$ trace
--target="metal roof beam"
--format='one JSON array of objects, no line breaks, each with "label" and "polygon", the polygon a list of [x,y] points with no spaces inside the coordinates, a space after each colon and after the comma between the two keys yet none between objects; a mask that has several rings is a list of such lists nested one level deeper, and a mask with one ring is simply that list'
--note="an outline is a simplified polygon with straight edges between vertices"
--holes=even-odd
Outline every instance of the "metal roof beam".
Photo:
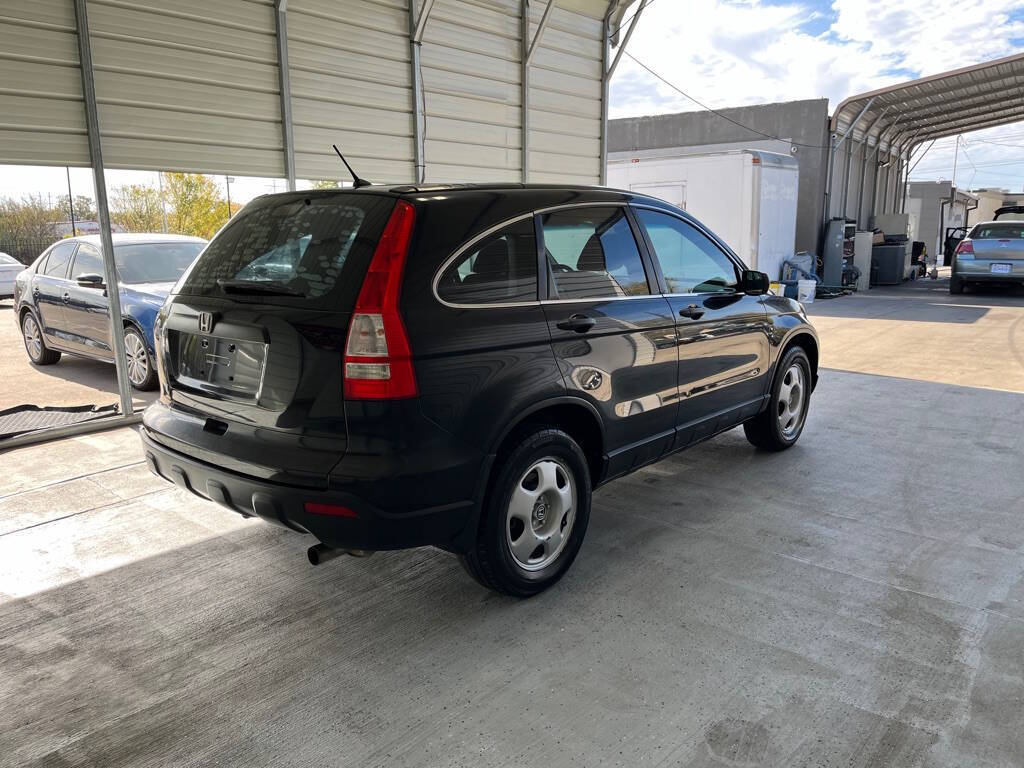
[{"label": "metal roof beam", "polygon": [[[942,129],[947,126],[956,128],[955,133],[977,130],[972,125],[978,123],[988,123],[993,120],[998,121],[1009,115],[1017,114],[1015,111],[1005,111],[993,113],[991,108],[980,107],[976,109],[921,123],[911,122],[907,127],[929,132],[935,129]],[[1013,109],[1018,111],[1024,107],[1024,101],[1018,103]],[[1011,116],[1006,122],[1016,122]]]},{"label": "metal roof beam", "polygon": [[932,139],[944,138],[962,133],[980,130],[991,127],[995,127],[1024,121],[1024,105],[1017,110],[1002,117],[978,124],[972,124],[969,128],[953,125],[947,130],[940,128],[922,135],[922,142]]}]

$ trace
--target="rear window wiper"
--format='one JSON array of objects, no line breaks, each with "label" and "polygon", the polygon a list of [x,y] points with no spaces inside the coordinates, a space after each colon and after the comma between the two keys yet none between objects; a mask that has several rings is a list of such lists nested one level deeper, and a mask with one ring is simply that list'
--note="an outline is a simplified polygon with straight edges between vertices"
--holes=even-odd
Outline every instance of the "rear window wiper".
[{"label": "rear window wiper", "polygon": [[304,293],[280,283],[265,281],[219,279],[216,284],[226,293],[245,294],[253,294],[286,296],[305,297]]}]

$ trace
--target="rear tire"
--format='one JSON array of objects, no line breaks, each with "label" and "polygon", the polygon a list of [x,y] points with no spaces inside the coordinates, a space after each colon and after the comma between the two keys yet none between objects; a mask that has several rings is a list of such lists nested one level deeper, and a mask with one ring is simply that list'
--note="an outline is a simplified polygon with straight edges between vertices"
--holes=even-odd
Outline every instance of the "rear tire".
[{"label": "rear tire", "polygon": [[812,377],[810,363],[805,350],[795,345],[785,352],[777,364],[768,407],[755,417],[744,423],[744,432],[749,442],[759,449],[777,452],[788,448],[795,444],[801,435],[809,408]]},{"label": "rear tire", "polygon": [[22,315],[21,325],[24,344],[31,363],[38,366],[51,365],[57,363],[61,357],[61,352],[47,348],[39,325],[31,311],[27,311]]},{"label": "rear tire", "polygon": [[522,431],[510,450],[501,456],[483,505],[475,546],[460,557],[463,568],[480,584],[499,593],[519,597],[531,597],[556,583],[570,567],[580,548],[588,525],[591,499],[591,484],[587,461],[578,444],[564,431],[536,426]]},{"label": "rear tire", "polygon": [[962,281],[957,275],[951,275],[949,289],[950,294],[963,294],[964,290],[964,286]]}]

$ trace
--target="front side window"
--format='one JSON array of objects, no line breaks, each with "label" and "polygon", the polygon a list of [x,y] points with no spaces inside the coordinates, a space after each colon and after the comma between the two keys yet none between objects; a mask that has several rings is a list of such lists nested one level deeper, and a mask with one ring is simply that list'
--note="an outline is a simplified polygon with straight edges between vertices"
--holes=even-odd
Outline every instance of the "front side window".
[{"label": "front side window", "polygon": [[717,245],[695,227],[676,217],[648,209],[636,209],[637,217],[648,234],[670,293],[684,294],[697,293],[734,292],[737,286],[737,274],[733,263]]},{"label": "front side window", "polygon": [[43,271],[45,275],[61,278],[65,278],[68,263],[76,247],[76,242],[68,242],[55,245],[50,252],[45,264]]},{"label": "front side window", "polygon": [[104,275],[104,265],[99,251],[90,245],[84,244],[79,247],[75,257],[74,262],[70,275],[76,279],[81,275],[88,274]]},{"label": "front side window", "polygon": [[549,273],[549,294],[552,299],[598,298],[649,295],[650,291],[639,250],[623,208],[619,207],[579,208],[551,212],[542,216],[546,260]]},{"label": "front side window", "polygon": [[533,301],[537,300],[537,254],[534,221],[532,217],[514,223],[482,240],[461,256],[442,273],[437,286],[438,297],[452,304],[485,304]]}]

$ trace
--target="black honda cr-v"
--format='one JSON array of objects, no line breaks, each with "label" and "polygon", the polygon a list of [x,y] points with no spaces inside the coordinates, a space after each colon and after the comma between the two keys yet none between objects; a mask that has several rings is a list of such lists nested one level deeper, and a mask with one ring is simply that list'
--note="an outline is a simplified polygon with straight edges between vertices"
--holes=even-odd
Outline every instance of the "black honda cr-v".
[{"label": "black honda cr-v", "polygon": [[751,271],[715,236],[682,211],[653,198],[608,189],[528,185],[375,187],[269,195],[252,201],[216,236],[178,283],[156,322],[161,398],[145,412],[142,434],[148,466],[162,477],[244,515],[253,515],[314,536],[313,563],[338,554],[434,545],[458,554],[471,575],[487,587],[518,596],[536,594],[564,575],[585,538],[593,488],[741,423],[751,443],[768,451],[789,448],[802,432],[817,374],[818,340],[798,302],[769,294],[766,275]]}]

